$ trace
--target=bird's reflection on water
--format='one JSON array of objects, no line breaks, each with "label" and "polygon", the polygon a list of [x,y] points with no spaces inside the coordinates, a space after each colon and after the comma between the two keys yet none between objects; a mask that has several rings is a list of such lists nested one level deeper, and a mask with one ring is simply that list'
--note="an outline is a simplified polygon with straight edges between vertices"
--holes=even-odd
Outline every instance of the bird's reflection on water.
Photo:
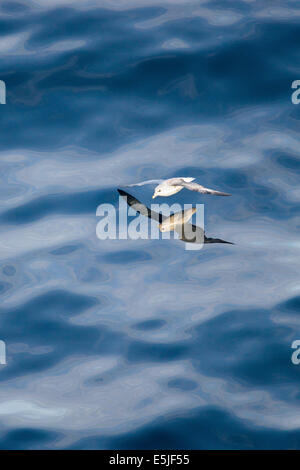
[{"label": "bird's reflection on water", "polygon": [[[189,223],[182,223],[174,226],[172,229],[178,233],[180,240],[189,243],[203,244],[216,243],[229,244],[233,245],[233,243],[228,241],[223,240],[218,238],[210,238],[205,235],[205,231],[200,227],[196,225]],[[132,208],[138,213],[144,216],[154,220],[160,224],[167,222],[168,217],[149,208],[138,200],[133,196],[126,192],[118,188],[118,192],[122,198],[126,201],[128,205]],[[181,219],[185,220],[184,217]]]}]

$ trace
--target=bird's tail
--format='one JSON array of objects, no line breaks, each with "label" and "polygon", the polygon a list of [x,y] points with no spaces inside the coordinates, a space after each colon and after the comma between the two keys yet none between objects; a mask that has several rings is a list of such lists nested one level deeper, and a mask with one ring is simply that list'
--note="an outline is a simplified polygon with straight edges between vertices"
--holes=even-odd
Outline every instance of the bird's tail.
[{"label": "bird's tail", "polygon": [[217,196],[231,196],[231,194],[227,193],[214,190],[213,194]]}]

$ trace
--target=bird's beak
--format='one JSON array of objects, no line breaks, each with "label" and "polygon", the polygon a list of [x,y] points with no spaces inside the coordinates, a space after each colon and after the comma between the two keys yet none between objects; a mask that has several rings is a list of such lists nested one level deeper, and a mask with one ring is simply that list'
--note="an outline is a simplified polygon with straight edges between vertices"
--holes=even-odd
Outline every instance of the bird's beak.
[{"label": "bird's beak", "polygon": [[153,200],[156,196],[155,193],[152,197]]}]

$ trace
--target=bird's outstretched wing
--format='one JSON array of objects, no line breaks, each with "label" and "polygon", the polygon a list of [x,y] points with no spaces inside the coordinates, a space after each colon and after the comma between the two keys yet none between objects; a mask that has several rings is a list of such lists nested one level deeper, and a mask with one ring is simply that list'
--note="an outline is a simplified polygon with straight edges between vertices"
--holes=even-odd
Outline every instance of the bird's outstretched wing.
[{"label": "bird's outstretched wing", "polygon": [[147,180],[139,183],[129,184],[131,185],[126,185],[123,187],[131,187],[138,186],[142,186],[150,184],[159,184],[163,182],[165,180],[161,179],[157,179],[155,180]]},{"label": "bird's outstretched wing", "polygon": [[235,244],[221,239],[215,238],[210,238],[206,237],[204,230],[200,227],[189,223],[183,224],[185,225],[175,227],[175,231],[179,234],[180,241],[181,240],[188,243],[205,244],[212,243]]},{"label": "bird's outstretched wing", "polygon": [[179,185],[189,190],[196,191],[203,194],[210,194],[220,196],[231,196],[231,194],[214,190],[212,189],[206,188],[203,186],[197,183],[193,182],[187,182],[183,180],[179,180],[179,182],[173,183],[172,181],[172,185],[178,186]]},{"label": "bird's outstretched wing", "polygon": [[229,242],[221,239],[215,238],[209,238],[205,237],[205,239],[204,243],[208,244],[209,243],[216,243],[229,244],[234,245],[234,243],[233,242]]},{"label": "bird's outstretched wing", "polygon": [[122,190],[118,189],[118,194],[119,192],[120,196],[124,198],[128,205],[134,209],[137,212],[160,223],[167,217],[157,212],[153,211],[139,201],[134,197],[128,193]]}]

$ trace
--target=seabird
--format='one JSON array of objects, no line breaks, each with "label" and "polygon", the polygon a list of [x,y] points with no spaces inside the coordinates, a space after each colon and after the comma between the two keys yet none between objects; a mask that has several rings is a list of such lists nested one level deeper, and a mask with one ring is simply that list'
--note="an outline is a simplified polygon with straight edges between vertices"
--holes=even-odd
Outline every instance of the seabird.
[{"label": "seabird", "polygon": [[140,186],[151,184],[158,184],[155,188],[152,198],[159,196],[167,197],[177,193],[184,188],[189,190],[198,192],[202,194],[210,194],[220,196],[230,196],[231,194],[207,188],[197,183],[193,182],[196,178],[186,177],[178,177],[165,180],[149,180],[138,183],[127,185],[127,187]]}]

